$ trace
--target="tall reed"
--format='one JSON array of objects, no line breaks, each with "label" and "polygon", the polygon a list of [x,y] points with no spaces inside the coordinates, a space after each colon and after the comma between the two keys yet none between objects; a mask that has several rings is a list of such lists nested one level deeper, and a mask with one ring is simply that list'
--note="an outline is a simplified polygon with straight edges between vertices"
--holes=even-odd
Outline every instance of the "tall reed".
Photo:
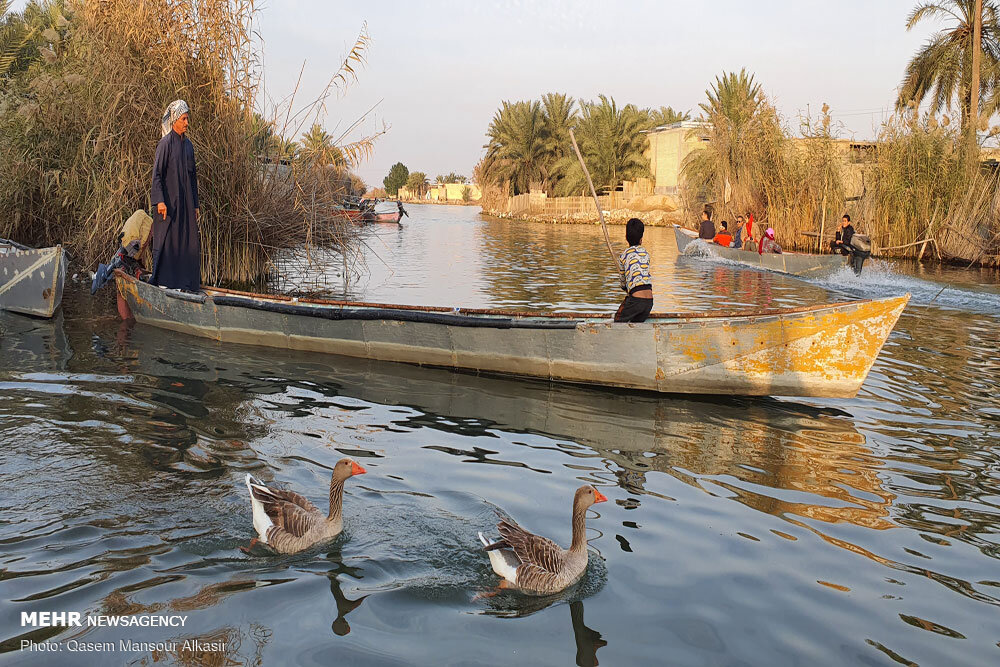
[{"label": "tall reed", "polygon": [[[63,243],[84,266],[92,266],[109,255],[123,220],[135,209],[148,209],[152,159],[160,133],[160,117],[168,102],[183,97],[191,107],[191,136],[198,164],[202,243],[202,277],[207,283],[256,281],[270,272],[278,249],[319,240],[347,250],[357,236],[350,224],[335,214],[333,190],[343,187],[345,180],[322,165],[263,166],[260,159],[261,134],[276,134],[307,116],[319,116],[330,90],[295,114],[287,113],[283,123],[264,121],[254,112],[262,107],[261,54],[254,27],[259,11],[254,0],[73,0],[66,5],[68,15],[49,46],[52,56],[34,63],[24,74],[6,83],[0,99],[0,210],[7,212],[0,222],[0,234],[39,245]],[[369,42],[365,31],[331,80],[332,87],[351,78]],[[343,147],[348,159],[358,159],[371,151],[370,137]]]}]

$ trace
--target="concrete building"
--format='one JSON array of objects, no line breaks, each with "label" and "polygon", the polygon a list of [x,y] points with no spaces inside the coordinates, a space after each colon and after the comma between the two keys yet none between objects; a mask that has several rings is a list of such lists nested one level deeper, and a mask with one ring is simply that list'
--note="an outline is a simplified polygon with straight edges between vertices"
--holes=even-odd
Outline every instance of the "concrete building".
[{"label": "concrete building", "polygon": [[465,188],[469,188],[469,201],[479,201],[482,196],[481,190],[477,184],[471,183],[451,183],[441,184],[437,183],[430,185],[423,197],[418,197],[405,186],[400,188],[398,193],[399,199],[414,201],[418,200],[431,201],[450,201],[459,202],[464,201],[463,194]]},{"label": "concrete building", "polygon": [[680,174],[683,162],[687,155],[696,150],[700,150],[709,140],[707,130],[710,124],[700,121],[684,121],[662,126],[647,131],[649,143],[647,154],[650,161],[654,194],[675,194],[680,184]]},{"label": "concrete building", "polygon": [[[703,149],[709,143],[708,123],[700,121],[685,121],[658,127],[648,131],[649,141],[648,155],[655,194],[677,194],[682,179],[681,173],[685,158],[694,151]],[[843,176],[848,197],[860,196],[863,188],[863,166],[870,158],[875,146],[875,142],[838,139],[834,144],[843,161]],[[808,139],[794,137],[793,142],[803,148]]]}]

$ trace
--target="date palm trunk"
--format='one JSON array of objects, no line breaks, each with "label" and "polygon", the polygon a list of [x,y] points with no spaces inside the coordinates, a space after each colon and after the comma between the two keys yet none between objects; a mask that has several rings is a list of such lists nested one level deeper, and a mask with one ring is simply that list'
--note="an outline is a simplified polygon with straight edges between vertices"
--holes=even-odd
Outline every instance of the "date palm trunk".
[{"label": "date palm trunk", "polygon": [[968,134],[970,157],[974,155],[977,142],[977,134],[979,123],[980,71],[982,28],[983,0],[976,0],[974,14],[972,18],[973,26],[971,77]]}]

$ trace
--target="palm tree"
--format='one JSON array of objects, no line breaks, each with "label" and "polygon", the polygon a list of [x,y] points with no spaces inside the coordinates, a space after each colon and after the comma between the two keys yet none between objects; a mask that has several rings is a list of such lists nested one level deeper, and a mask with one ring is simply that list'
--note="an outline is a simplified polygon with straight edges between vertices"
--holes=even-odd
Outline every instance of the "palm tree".
[{"label": "palm tree", "polygon": [[266,150],[268,157],[283,163],[290,163],[298,157],[301,149],[297,142],[286,139],[279,135],[272,135],[269,140]]},{"label": "palm tree", "polygon": [[11,4],[10,0],[0,0],[0,76],[4,76],[12,67],[17,60],[28,41],[29,33],[21,17],[15,14],[7,15]]},{"label": "palm tree", "polygon": [[408,177],[406,184],[407,189],[412,193],[414,193],[418,198],[422,198],[426,194],[427,190],[428,180],[425,172],[411,172]]},{"label": "palm tree", "polygon": [[[645,111],[631,104],[619,108],[613,98],[601,95],[598,102],[580,103],[582,113],[576,132],[578,144],[596,188],[601,189],[615,189],[622,181],[649,175],[649,162],[645,154],[649,141],[643,130],[647,129],[649,118]],[[565,175],[556,189],[559,194],[578,193],[586,187],[585,176],[574,153],[562,159],[559,168]]]},{"label": "palm tree", "polygon": [[521,101],[512,103],[505,101],[493,117],[487,132],[489,142],[486,146],[486,159],[493,165],[492,170],[500,179],[509,181],[515,194],[528,192],[532,185],[542,184],[548,175],[550,149],[545,123],[545,116],[538,101]]},{"label": "palm tree", "polygon": [[551,165],[548,169],[551,181],[557,181],[564,177],[562,170],[559,166],[565,158],[573,154],[569,134],[570,128],[575,128],[579,118],[575,109],[576,101],[564,93],[548,93],[542,96],[542,102],[544,113],[544,122],[547,141],[548,160]]},{"label": "palm tree", "polygon": [[760,84],[754,81],[753,75],[743,71],[723,73],[706,93],[707,101],[699,104],[708,126],[691,131],[707,135],[709,140],[703,149],[690,153],[684,163],[682,173],[686,182],[703,198],[724,203],[731,200],[731,207],[742,212],[750,208],[760,209],[769,200],[763,184],[772,182],[771,173],[785,173],[779,167],[784,155],[785,137],[775,110],[765,99]]},{"label": "palm tree", "polygon": [[658,109],[648,109],[647,113],[649,117],[649,125],[650,129],[667,125],[671,125],[680,122],[690,120],[690,114],[687,112],[679,112],[674,110],[669,106],[662,106]]},{"label": "palm tree", "polygon": [[[902,110],[911,105],[918,106],[929,97],[931,111],[936,113],[951,109],[956,100],[960,109],[962,130],[968,126],[972,94],[973,28],[976,0],[941,0],[937,2],[925,2],[916,6],[907,18],[907,30],[911,30],[923,19],[943,19],[949,24],[948,28],[932,35],[908,63],[896,103],[897,110]],[[982,0],[982,27],[979,99],[985,103],[980,105],[985,118],[991,115],[999,108],[997,96],[1000,73],[1000,26],[998,22],[998,8],[995,0]]]},{"label": "palm tree", "polygon": [[347,166],[347,162],[342,152],[334,143],[333,137],[323,129],[317,122],[302,136],[300,155],[308,161],[320,165],[334,165],[340,167]]}]

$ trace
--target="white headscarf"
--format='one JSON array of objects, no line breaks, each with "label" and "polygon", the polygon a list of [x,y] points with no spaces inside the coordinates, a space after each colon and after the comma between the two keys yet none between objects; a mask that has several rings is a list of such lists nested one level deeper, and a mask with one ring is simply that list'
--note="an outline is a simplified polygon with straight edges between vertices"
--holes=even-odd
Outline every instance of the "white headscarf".
[{"label": "white headscarf", "polygon": [[161,126],[162,133],[161,137],[166,136],[171,130],[173,123],[185,113],[189,113],[189,107],[185,101],[179,99],[170,103],[162,117]]}]

